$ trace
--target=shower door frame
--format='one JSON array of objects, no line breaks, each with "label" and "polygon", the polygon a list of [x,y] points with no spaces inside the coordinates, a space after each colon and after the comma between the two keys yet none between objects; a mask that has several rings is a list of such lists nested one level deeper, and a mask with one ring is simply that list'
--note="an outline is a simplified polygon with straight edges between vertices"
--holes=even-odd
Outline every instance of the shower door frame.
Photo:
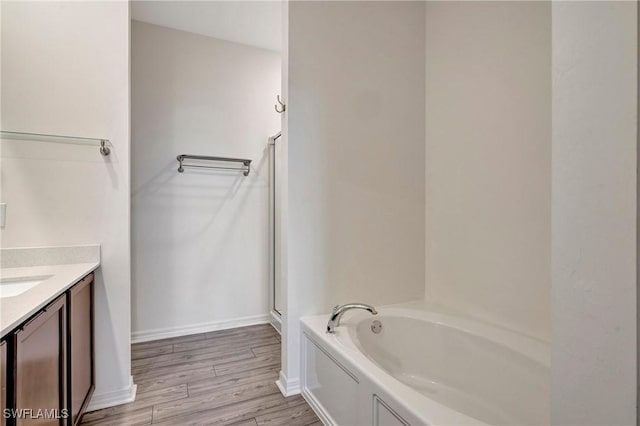
[{"label": "shower door frame", "polygon": [[281,327],[282,309],[277,306],[276,286],[280,281],[278,274],[277,256],[278,250],[278,241],[277,237],[278,231],[278,214],[277,210],[278,204],[277,199],[278,177],[277,168],[278,164],[277,159],[277,146],[276,142],[281,138],[281,131],[269,138],[269,216],[269,241],[270,265],[269,280],[270,286],[269,299],[269,303],[271,322],[276,329],[280,331]]}]

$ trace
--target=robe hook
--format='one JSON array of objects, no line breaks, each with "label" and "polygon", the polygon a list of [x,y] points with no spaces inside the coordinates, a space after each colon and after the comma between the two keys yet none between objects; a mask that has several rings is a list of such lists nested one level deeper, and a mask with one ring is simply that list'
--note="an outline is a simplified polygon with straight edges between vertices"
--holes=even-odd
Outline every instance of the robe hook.
[{"label": "robe hook", "polygon": [[277,103],[274,107],[277,113],[281,113],[285,112],[286,109],[286,105],[283,103],[282,102],[280,98],[280,95],[277,95],[277,101],[281,108],[279,110]]}]

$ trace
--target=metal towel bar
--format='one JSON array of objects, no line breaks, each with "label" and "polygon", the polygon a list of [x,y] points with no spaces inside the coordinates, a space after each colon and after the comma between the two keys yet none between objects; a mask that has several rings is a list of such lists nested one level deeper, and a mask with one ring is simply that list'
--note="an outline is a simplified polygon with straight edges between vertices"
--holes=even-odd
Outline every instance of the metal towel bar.
[{"label": "metal towel bar", "polygon": [[[248,176],[250,172],[250,165],[253,160],[247,159],[243,159],[223,157],[208,156],[190,155],[183,154],[176,157],[179,163],[178,172],[183,173],[185,168],[194,168],[215,169],[224,170],[243,171],[244,176]],[[211,166],[188,164],[184,164],[184,160],[216,161],[217,162],[233,162],[242,163],[244,167],[240,168],[233,167]]]}]

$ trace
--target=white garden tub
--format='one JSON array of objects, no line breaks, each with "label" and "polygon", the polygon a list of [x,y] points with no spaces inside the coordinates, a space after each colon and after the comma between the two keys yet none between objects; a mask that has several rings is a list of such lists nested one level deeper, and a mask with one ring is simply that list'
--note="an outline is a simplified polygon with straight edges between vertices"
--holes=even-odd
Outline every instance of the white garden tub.
[{"label": "white garden tub", "polygon": [[[303,341],[301,382],[303,395],[317,411],[325,423],[348,426],[363,425],[544,425],[549,423],[549,348],[547,344],[523,335],[481,322],[408,305],[379,308],[376,317],[364,311],[348,311],[333,335],[325,333],[328,315],[302,318]],[[380,333],[373,333],[371,326],[375,319],[383,325]]]}]

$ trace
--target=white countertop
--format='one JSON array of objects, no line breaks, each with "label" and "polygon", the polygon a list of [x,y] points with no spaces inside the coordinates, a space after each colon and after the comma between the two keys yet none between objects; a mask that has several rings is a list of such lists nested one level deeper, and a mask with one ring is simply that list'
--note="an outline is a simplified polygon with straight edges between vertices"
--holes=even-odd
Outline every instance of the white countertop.
[{"label": "white countertop", "polygon": [[65,264],[42,266],[0,268],[0,277],[4,279],[18,278],[28,276],[52,276],[21,294],[11,297],[0,298],[0,320],[1,336],[4,336],[71,287],[85,276],[99,267],[100,261],[85,263]]}]

